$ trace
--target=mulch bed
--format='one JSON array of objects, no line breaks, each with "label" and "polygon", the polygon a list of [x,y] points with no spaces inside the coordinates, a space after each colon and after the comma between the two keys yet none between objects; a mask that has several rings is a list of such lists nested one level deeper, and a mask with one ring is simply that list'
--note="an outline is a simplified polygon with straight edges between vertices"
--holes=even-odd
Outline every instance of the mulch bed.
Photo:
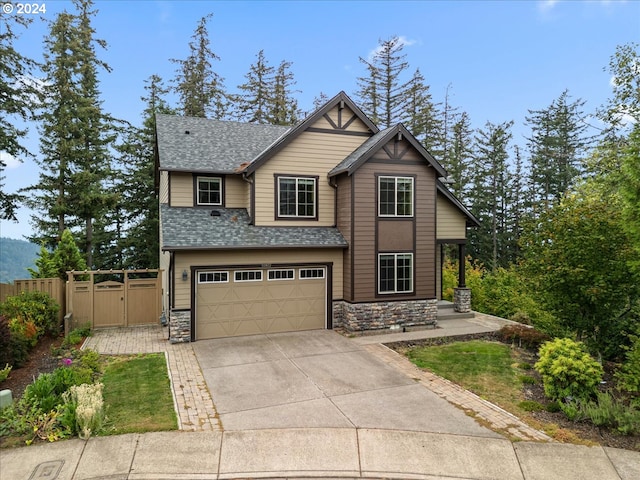
[{"label": "mulch bed", "polygon": [[[596,443],[602,446],[629,450],[640,451],[640,436],[623,436],[612,430],[597,427],[588,422],[570,422],[562,412],[555,412],[541,411],[528,414],[536,421],[545,424],[554,424],[558,426],[556,440],[561,441],[565,439],[563,434],[569,432],[586,441]],[[398,342],[386,344],[386,346],[404,355],[409,348],[442,345],[456,341],[482,340],[491,341],[501,341],[495,333],[476,334]],[[536,383],[532,385],[523,385],[523,395],[525,400],[532,400],[546,406],[549,402],[544,393],[541,379],[538,373],[533,369],[526,374],[536,378]],[[532,365],[538,360],[536,352],[514,346],[510,343],[502,342],[518,349],[519,358]],[[612,388],[614,380],[611,374],[612,369],[605,365],[605,374],[603,388]],[[540,426],[533,425],[536,429]]]}]

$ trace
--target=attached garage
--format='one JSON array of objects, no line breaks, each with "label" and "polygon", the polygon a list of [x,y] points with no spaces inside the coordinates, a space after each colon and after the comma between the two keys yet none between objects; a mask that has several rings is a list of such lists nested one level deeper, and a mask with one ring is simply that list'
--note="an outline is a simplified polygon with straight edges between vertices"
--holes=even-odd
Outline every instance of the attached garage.
[{"label": "attached garage", "polygon": [[233,269],[215,268],[200,269],[195,272],[196,301],[195,324],[196,340],[258,334],[321,329],[327,328],[328,274],[326,266],[288,266],[264,268],[237,268]]}]

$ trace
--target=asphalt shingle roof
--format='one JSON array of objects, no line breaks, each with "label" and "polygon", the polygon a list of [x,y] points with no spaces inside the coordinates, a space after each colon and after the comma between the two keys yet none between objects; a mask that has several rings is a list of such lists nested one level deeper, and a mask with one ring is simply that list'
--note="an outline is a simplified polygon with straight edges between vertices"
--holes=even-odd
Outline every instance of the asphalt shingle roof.
[{"label": "asphalt shingle roof", "polygon": [[[276,248],[295,247],[345,248],[347,243],[336,227],[274,227],[250,225],[246,209],[238,208],[209,208],[171,207],[164,204],[161,207],[163,247],[166,250],[194,249]],[[220,216],[211,216],[212,211],[220,212]]]},{"label": "asphalt shingle roof", "polygon": [[390,131],[395,129],[397,127],[390,127],[375,134],[369,138],[359,147],[350,154],[329,172],[329,176],[333,176],[348,171],[359,159],[373,151],[377,151],[379,147],[378,143],[381,142]]},{"label": "asphalt shingle roof", "polygon": [[218,173],[233,173],[244,164],[252,161],[292,127],[285,126],[254,124],[215,120],[211,119],[157,114],[156,121],[160,170],[196,171]]}]

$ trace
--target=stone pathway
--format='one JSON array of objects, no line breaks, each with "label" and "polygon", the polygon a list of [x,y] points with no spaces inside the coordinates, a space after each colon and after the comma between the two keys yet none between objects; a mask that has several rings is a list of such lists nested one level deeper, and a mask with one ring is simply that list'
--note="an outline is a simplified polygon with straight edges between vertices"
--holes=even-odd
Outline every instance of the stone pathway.
[{"label": "stone pathway", "polygon": [[102,354],[118,355],[144,353],[165,353],[174,397],[174,403],[178,418],[179,430],[190,431],[220,431],[221,427],[216,410],[191,344],[187,343],[173,344],[167,341],[167,329],[159,326],[141,326],[135,327],[96,330],[85,342],[83,348],[92,349]]}]

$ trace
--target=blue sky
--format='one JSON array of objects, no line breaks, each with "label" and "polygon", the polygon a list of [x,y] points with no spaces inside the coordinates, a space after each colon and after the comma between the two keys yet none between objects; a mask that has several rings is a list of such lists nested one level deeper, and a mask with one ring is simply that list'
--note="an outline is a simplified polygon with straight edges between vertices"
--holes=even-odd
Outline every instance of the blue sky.
[{"label": "blue sky", "polygon": [[[175,66],[169,58],[185,59],[193,30],[201,17],[213,12],[209,30],[212,50],[221,58],[214,66],[231,92],[240,84],[259,50],[263,49],[267,60],[276,67],[283,60],[292,61],[301,109],[311,110],[313,99],[322,91],[330,97],[344,89],[355,100],[356,78],[365,74],[358,57],[368,57],[381,40],[397,35],[406,41],[405,51],[412,72],[419,67],[429,85],[434,101],[442,102],[449,87],[450,103],[469,114],[474,127],[514,120],[514,141],[521,143],[528,130],[523,124],[529,109],[544,109],[567,88],[573,98],[586,100],[585,110],[591,112],[604,103],[611,93],[609,76],[604,70],[617,45],[640,41],[640,1],[559,0],[531,1],[257,1],[95,0],[99,12],[93,23],[98,37],[107,41],[108,49],[98,54],[113,70],[100,76],[104,111],[138,125],[141,118],[144,79],[156,73],[167,81],[175,75]],[[40,61],[48,23],[62,10],[74,10],[70,1],[42,0],[47,12],[22,31],[16,47],[24,54]],[[30,159],[21,163],[11,160],[5,174],[5,189],[10,192],[38,181],[38,169]],[[28,210],[21,209],[18,223],[0,221],[0,236],[20,238],[31,233]],[[38,156],[37,127],[31,126],[27,147]]]}]

